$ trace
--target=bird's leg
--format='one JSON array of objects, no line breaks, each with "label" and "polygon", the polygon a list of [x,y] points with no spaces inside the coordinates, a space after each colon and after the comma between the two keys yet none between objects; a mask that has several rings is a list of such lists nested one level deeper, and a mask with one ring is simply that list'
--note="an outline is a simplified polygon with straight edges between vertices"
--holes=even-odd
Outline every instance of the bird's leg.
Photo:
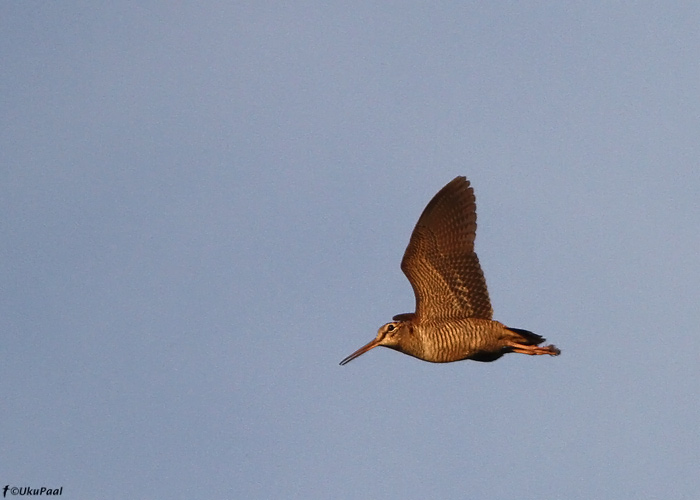
[{"label": "bird's leg", "polygon": [[543,355],[547,354],[549,355],[556,356],[560,354],[560,350],[553,345],[541,347],[534,345],[527,345],[513,342],[509,344],[509,346],[513,352],[526,354],[531,355]]}]

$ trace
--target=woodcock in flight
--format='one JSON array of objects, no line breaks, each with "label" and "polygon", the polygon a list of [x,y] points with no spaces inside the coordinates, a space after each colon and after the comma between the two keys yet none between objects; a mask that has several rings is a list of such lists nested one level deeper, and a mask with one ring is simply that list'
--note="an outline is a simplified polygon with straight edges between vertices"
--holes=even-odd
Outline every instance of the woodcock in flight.
[{"label": "woodcock in flight", "polygon": [[416,301],[416,313],[405,313],[394,316],[392,321],[380,327],[376,338],[343,360],[340,364],[345,364],[377,346],[387,347],[426,361],[440,363],[469,359],[485,362],[493,361],[510,352],[532,355],[559,355],[561,351],[553,345],[539,347],[546,339],[530,331],[508,327],[492,319],[493,313],[484,276],[474,249],[476,226],[476,204],[473,190],[466,177],[456,177],[436,194],[426,207],[415,226],[400,267],[412,285]]}]

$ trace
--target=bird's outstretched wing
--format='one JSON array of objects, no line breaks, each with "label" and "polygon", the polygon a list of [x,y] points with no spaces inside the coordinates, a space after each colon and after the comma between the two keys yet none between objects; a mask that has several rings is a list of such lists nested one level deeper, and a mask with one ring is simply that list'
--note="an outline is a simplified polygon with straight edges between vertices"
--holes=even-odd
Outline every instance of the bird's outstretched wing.
[{"label": "bird's outstretched wing", "polygon": [[476,226],[476,205],[473,190],[466,177],[456,177],[436,194],[426,207],[415,227],[400,267],[412,285],[416,299],[416,315],[418,321],[468,317],[491,319],[493,313],[484,276],[474,249]]}]

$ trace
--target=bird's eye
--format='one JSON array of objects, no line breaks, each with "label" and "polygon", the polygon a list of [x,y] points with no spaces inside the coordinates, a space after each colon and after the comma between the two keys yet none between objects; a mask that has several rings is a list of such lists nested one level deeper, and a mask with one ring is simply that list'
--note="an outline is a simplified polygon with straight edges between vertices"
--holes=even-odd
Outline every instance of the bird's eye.
[{"label": "bird's eye", "polygon": [[393,325],[388,325],[387,330],[388,331],[390,332],[394,330],[395,328],[395,326]]}]

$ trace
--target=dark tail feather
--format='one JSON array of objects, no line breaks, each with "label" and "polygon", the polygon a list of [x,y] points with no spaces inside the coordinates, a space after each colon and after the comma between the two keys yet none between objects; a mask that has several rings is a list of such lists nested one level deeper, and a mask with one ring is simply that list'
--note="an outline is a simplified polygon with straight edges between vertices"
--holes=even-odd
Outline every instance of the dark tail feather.
[{"label": "dark tail feather", "polygon": [[546,341],[546,339],[539,335],[527,330],[515,328],[507,327],[507,329],[519,335],[524,339],[523,344],[528,345],[538,345]]}]

